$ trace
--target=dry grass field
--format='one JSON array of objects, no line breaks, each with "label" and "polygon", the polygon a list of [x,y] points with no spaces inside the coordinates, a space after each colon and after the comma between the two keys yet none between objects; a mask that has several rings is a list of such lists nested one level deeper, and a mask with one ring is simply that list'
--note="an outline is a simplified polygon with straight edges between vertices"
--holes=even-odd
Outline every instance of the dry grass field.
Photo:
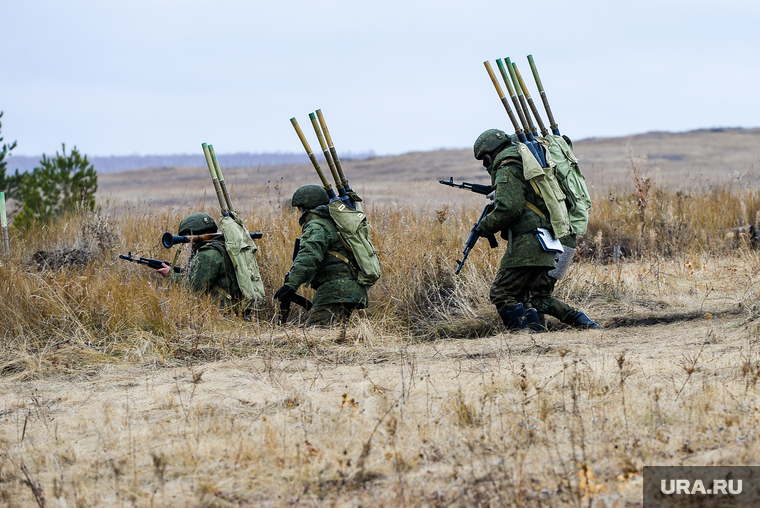
[{"label": "dry grass field", "polygon": [[[12,232],[12,258],[0,264],[0,506],[29,507],[455,506],[640,506],[643,465],[758,465],[759,376],[760,254],[744,226],[758,226],[760,191],[747,179],[722,180],[714,175],[689,188],[668,180],[639,155],[660,150],[619,140],[621,182],[593,183],[595,209],[577,261],[556,292],[605,326],[601,331],[576,331],[550,320],[547,334],[506,334],[488,299],[488,288],[503,250],[477,246],[460,276],[452,275],[466,235],[485,202],[480,196],[427,183],[439,177],[485,181],[468,151],[443,151],[345,163],[350,181],[368,197],[374,242],[380,254],[384,277],[370,290],[371,305],[342,329],[304,329],[299,311],[282,327],[271,300],[252,323],[220,314],[213,302],[166,283],[146,268],[116,259],[119,252],[170,260],[174,253],[159,246],[161,232],[174,231],[181,217],[200,208],[214,214],[205,171],[167,170],[102,175],[100,214],[70,216],[22,235]],[[296,212],[280,205],[299,184],[314,181],[306,166],[225,171],[249,228],[266,232],[258,254],[268,294],[274,294],[289,266],[293,239],[299,235]],[[720,159],[708,163],[725,173]]]},{"label": "dry grass field", "polygon": [[[601,193],[618,188],[629,189],[631,184],[628,151],[629,143],[635,158],[643,158],[642,167],[663,189],[701,189],[717,184],[735,183],[739,186],[757,186],[760,181],[760,129],[690,131],[686,133],[651,133],[619,138],[599,138],[580,140],[575,145],[576,155],[580,158],[587,181],[592,188]],[[473,155],[471,149],[452,149],[427,152],[413,152],[396,156],[376,157],[365,160],[344,160],[343,164],[351,184],[372,202],[378,204],[415,203],[420,206],[467,202],[471,203],[471,195],[444,188],[437,184],[437,180],[452,177],[457,181],[487,182],[488,176]],[[115,203],[145,201],[175,205],[195,203],[204,197],[209,206],[214,204],[215,197],[208,181],[208,173],[206,168],[158,168],[103,174],[99,176],[99,195],[102,201],[109,199]],[[219,155],[220,163],[238,201],[250,199],[253,206],[260,207],[286,199],[301,184],[318,182],[311,164],[241,168],[225,166],[224,155]],[[323,169],[328,173],[327,165],[323,163]]]}]

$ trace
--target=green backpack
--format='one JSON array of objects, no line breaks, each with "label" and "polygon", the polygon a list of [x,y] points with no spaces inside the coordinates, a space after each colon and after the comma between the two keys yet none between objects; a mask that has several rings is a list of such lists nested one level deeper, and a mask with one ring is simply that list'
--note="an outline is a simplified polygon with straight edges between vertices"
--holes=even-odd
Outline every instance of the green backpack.
[{"label": "green backpack", "polygon": [[243,295],[241,306],[243,311],[258,310],[265,297],[265,290],[255,256],[257,248],[245,226],[235,212],[230,212],[230,217],[222,217],[219,223],[219,229],[224,235],[225,247],[234,265],[238,284]]},{"label": "green backpack", "polygon": [[353,210],[340,200],[335,200],[328,205],[331,217],[335,222],[339,233],[346,247],[351,250],[358,266],[359,272],[357,279],[360,284],[367,286],[371,286],[380,278],[381,274],[377,253],[370,239],[368,220],[360,203],[356,201],[356,210]]},{"label": "green backpack", "polygon": [[[542,198],[549,212],[550,217],[546,218],[552,225],[553,234],[557,240],[571,233],[571,224],[565,202],[566,196],[558,182],[555,165],[549,164],[549,168],[543,168],[525,144],[518,142],[518,148],[523,164],[523,176],[533,187],[537,195]],[[545,215],[536,207],[526,200],[525,205],[542,217]]]},{"label": "green backpack", "polygon": [[569,207],[568,214],[573,234],[586,234],[589,217],[592,204],[585,180],[578,164],[578,160],[573,151],[572,142],[568,137],[550,134],[544,137],[548,142],[547,157],[556,167],[556,177],[567,199]]}]

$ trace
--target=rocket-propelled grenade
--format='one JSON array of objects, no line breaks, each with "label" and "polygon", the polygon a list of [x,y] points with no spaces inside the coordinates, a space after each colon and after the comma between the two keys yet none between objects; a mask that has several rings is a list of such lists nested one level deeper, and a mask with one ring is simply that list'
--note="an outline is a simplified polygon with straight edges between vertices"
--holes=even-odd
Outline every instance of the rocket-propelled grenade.
[{"label": "rocket-propelled grenade", "polygon": [[229,216],[229,210],[219,182],[210,152],[207,143],[202,143],[202,146],[209,170],[215,190],[220,205],[222,216]]},{"label": "rocket-propelled grenade", "polygon": [[[513,67],[518,81],[522,90],[526,100],[535,118],[539,128],[542,136],[546,136],[548,132],[540,116],[537,108],[528,90],[516,64],[512,62]],[[535,131],[533,135],[538,135]]]},{"label": "rocket-propelled grenade", "polygon": [[528,55],[527,59],[528,59],[534,78],[547,114],[548,119],[550,123],[550,128],[555,135],[561,135],[557,124],[554,118],[543,86],[532,55]]},{"label": "rocket-propelled grenade", "polygon": [[319,144],[323,151],[323,154],[332,174],[339,196],[341,197],[345,196],[345,192],[341,184],[341,180],[339,176],[334,162],[322,132],[315,113],[310,113],[309,116],[318,139]]},{"label": "rocket-propelled grenade", "polygon": [[224,196],[227,207],[229,211],[235,212],[225,180],[220,166],[217,159],[213,146],[209,144],[208,148],[215,170],[217,178],[219,182],[220,187]]},{"label": "rocket-propelled grenade", "polygon": [[[501,59],[497,59],[496,61],[505,84],[506,85],[513,104],[521,123],[523,131],[525,134],[529,133],[529,128],[523,112],[510,80],[508,71],[505,68]],[[521,139],[522,142],[527,142],[527,137],[526,140]]]},{"label": "rocket-propelled grenade", "polygon": [[331,155],[340,179],[340,185],[346,194],[353,191],[352,190],[349,185],[333,142],[321,109],[317,109],[316,114],[327,142]]},{"label": "rocket-propelled grenade", "polygon": [[[485,61],[484,65],[494,86],[515,130],[515,134],[517,135],[521,142],[525,142],[526,140],[523,129],[521,127],[515,115],[510,107],[505,95],[494,73],[489,61]],[[502,67],[500,60],[497,60],[497,64]]]},{"label": "rocket-propelled grenade", "polygon": [[514,85],[516,93],[527,122],[527,131],[535,136],[537,132],[532,120],[522,89],[516,75],[515,69],[513,64],[509,58],[506,58],[507,69]]},{"label": "rocket-propelled grenade", "polygon": [[336,197],[335,193],[325,176],[317,160],[296,119],[293,116],[290,120],[310,159],[314,168],[318,175],[326,192],[331,200]]}]

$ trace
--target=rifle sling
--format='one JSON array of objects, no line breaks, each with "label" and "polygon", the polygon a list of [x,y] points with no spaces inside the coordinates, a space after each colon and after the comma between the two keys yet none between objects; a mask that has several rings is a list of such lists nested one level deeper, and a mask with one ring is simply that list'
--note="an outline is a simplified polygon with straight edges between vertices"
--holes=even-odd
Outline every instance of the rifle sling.
[{"label": "rifle sling", "polygon": [[352,275],[355,279],[357,277],[358,269],[347,257],[343,255],[338,252],[332,250],[328,250],[326,253],[335,257],[347,264]]}]

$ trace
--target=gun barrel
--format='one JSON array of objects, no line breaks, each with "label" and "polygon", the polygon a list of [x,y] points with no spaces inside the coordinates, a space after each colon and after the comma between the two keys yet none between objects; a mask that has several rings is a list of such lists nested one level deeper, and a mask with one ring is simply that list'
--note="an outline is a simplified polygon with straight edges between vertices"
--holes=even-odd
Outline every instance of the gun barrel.
[{"label": "gun barrel", "polygon": [[517,78],[521,88],[524,94],[528,104],[537,122],[542,135],[542,136],[546,136],[548,132],[540,116],[537,108],[522,77],[517,65],[513,61],[513,67]]},{"label": "gun barrel", "polygon": [[548,100],[532,55],[527,56],[537,87],[539,90],[550,124],[550,128],[555,135],[560,135],[560,131],[552,113]]},{"label": "gun barrel", "polygon": [[212,160],[219,183],[227,206],[227,209],[233,212],[235,211],[231,201],[230,195],[220,166],[214,150],[212,145],[209,144],[208,147]]},{"label": "gun barrel", "polygon": [[[523,131],[518,120],[510,107],[505,95],[494,73],[489,61],[485,61],[484,64],[491,80],[508,115],[518,137],[523,135]],[[497,59],[497,63],[501,68],[501,63]]]},{"label": "gun barrel", "polygon": [[492,186],[467,182],[463,182],[460,184],[458,184],[453,181],[453,177],[451,177],[450,180],[445,180],[439,179],[439,183],[448,186],[457,188],[466,189],[479,194],[486,195],[490,194],[493,190]]},{"label": "gun barrel", "polygon": [[221,209],[222,215],[228,215],[227,206],[216,172],[209,148],[207,143],[202,143],[202,146],[209,170],[215,190]]},{"label": "gun barrel", "polygon": [[[171,263],[164,261],[149,258],[141,257],[138,259],[132,257],[132,253],[130,251],[128,255],[119,255],[119,258],[122,259],[139,264],[145,265],[153,269],[161,269],[164,264],[171,267]],[[172,270],[176,273],[180,273],[184,270],[180,267],[175,265]]]},{"label": "gun barrel", "polygon": [[312,151],[310,146],[295,117],[290,119],[290,120],[309,157],[316,172],[321,181],[323,186],[331,199],[335,198],[335,193],[327,180]]}]

